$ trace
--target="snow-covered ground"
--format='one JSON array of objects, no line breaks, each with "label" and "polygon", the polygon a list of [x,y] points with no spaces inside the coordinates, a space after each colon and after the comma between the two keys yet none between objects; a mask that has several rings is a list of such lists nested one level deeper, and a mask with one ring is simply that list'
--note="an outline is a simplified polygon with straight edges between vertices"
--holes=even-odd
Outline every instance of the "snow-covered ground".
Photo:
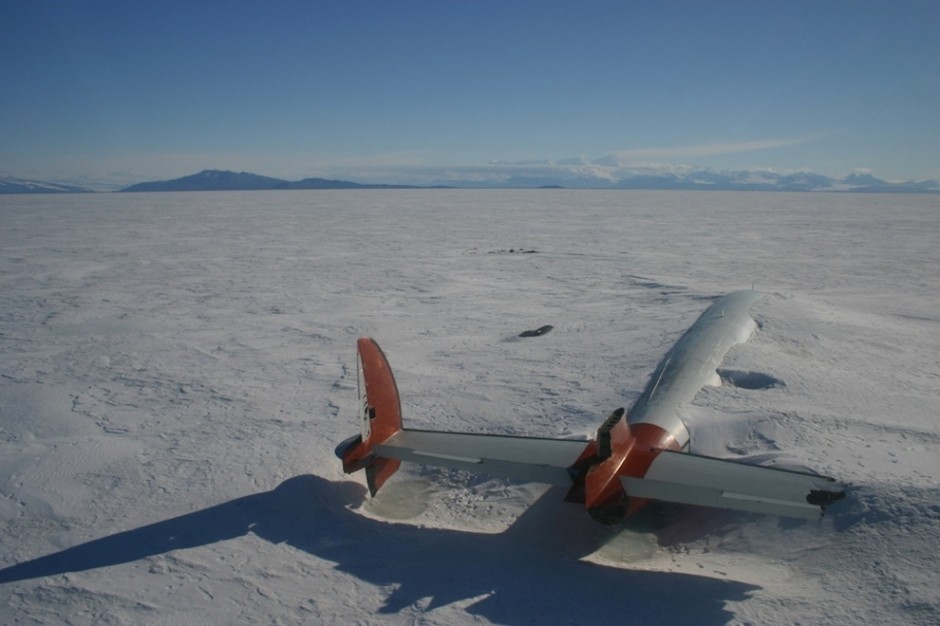
[{"label": "snow-covered ground", "polygon": [[[419,190],[7,196],[0,201],[0,621],[12,624],[403,623],[412,624],[940,624],[940,424],[940,196],[775,193]],[[734,348],[722,368],[762,384],[705,388],[686,415],[699,453],[814,469],[847,482],[850,492],[819,524],[663,504],[620,527],[604,527],[545,487],[418,467],[404,468],[373,501],[366,497],[362,476],[344,476],[332,448],[356,430],[355,339],[370,334],[383,346],[398,377],[407,423],[416,427],[563,437],[588,437],[611,409],[633,403],[659,359],[714,297],[752,285],[768,294],[752,309],[761,327],[749,343]],[[549,323],[554,331],[522,340],[518,333]]]}]

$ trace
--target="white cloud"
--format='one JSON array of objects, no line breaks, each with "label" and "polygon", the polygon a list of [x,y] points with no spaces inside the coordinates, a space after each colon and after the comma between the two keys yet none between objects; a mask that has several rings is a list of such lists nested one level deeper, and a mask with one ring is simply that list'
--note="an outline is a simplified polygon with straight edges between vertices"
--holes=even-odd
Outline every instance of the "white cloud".
[{"label": "white cloud", "polygon": [[728,154],[780,148],[803,144],[815,139],[815,137],[809,136],[798,138],[781,138],[739,142],[724,142],[673,147],[659,147],[630,149],[614,151],[602,158],[606,164],[615,165],[622,165],[634,163],[638,161],[654,161],[691,158],[700,158]]}]

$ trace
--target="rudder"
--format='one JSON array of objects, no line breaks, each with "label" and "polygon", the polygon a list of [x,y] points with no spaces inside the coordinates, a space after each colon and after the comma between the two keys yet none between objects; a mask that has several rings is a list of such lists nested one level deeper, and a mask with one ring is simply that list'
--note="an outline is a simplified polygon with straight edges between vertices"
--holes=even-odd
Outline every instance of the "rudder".
[{"label": "rudder", "polygon": [[377,456],[373,448],[387,441],[402,429],[401,405],[396,382],[384,353],[375,341],[368,337],[361,337],[357,343],[358,382],[360,434],[346,440],[336,448],[336,454],[342,460],[344,472],[351,473],[365,468],[370,493],[374,496],[382,486],[399,468],[401,461]]}]

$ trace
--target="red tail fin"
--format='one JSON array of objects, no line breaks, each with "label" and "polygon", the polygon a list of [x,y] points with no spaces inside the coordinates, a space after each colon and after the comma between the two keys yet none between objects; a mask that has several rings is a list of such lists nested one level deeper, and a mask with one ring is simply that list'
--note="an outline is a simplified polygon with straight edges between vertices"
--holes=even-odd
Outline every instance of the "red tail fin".
[{"label": "red tail fin", "polygon": [[398,469],[401,461],[377,456],[373,448],[383,443],[399,432],[402,428],[400,399],[392,371],[382,350],[372,338],[365,337],[358,339],[358,377],[360,406],[359,411],[361,434],[348,439],[337,447],[336,454],[343,462],[344,471],[350,473],[365,468],[370,493],[374,496],[381,487]]}]

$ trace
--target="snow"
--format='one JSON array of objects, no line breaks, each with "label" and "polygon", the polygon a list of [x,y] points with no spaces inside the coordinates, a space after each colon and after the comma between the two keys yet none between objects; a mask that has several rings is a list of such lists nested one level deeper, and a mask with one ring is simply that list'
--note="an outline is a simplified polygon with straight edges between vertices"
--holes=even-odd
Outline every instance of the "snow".
[{"label": "snow", "polygon": [[[940,624],[936,539],[940,534],[940,276],[940,196],[691,192],[397,190],[10,196],[0,199],[0,617],[3,623],[94,624],[273,623],[568,624],[630,619],[631,624]],[[727,384],[702,390],[686,416],[697,453],[812,469],[847,482],[850,492],[819,524],[664,504],[617,528],[602,527],[555,489],[415,466],[403,468],[374,500],[368,499],[361,476],[344,476],[332,448],[356,430],[355,339],[370,334],[383,346],[396,372],[407,421],[412,427],[586,438],[613,408],[632,404],[662,355],[717,295],[753,285],[767,294],[752,309],[760,328],[748,343],[733,348],[722,367]],[[520,331],[553,325],[542,337],[518,338]]]}]

